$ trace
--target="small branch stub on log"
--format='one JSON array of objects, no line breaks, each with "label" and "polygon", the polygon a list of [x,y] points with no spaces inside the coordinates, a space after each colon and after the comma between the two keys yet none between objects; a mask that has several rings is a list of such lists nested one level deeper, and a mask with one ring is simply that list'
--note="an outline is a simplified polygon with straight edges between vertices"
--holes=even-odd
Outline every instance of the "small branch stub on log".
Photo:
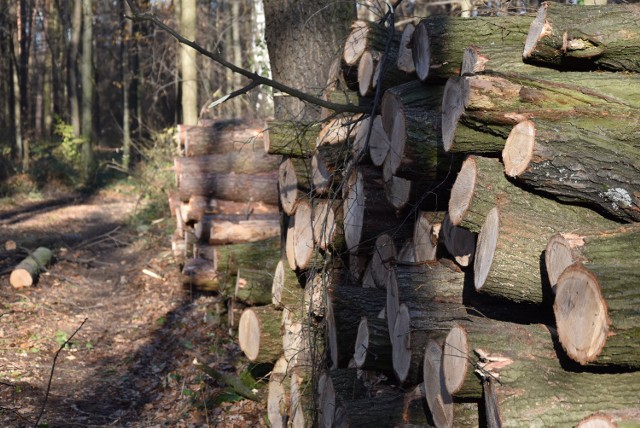
[{"label": "small branch stub on log", "polygon": [[45,247],[39,247],[32,253],[18,264],[12,271],[10,277],[10,284],[15,288],[20,288],[32,286],[36,280],[39,274],[46,266],[50,261],[52,257],[52,251]]}]

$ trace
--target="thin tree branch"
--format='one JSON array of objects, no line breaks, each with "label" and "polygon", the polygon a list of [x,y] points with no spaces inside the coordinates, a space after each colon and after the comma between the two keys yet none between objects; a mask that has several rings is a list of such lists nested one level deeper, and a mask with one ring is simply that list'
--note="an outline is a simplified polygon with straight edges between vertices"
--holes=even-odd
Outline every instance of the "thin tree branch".
[{"label": "thin tree branch", "polygon": [[151,22],[169,34],[182,44],[186,45],[223,66],[253,81],[255,86],[261,85],[265,85],[306,102],[335,111],[339,113],[365,113],[369,112],[370,108],[365,106],[358,106],[350,104],[338,104],[327,101],[283,84],[277,81],[261,76],[256,73],[247,70],[225,60],[222,56],[207,50],[195,42],[187,39],[180,34],[175,30],[165,24],[154,15],[147,13],[141,13],[138,7],[133,0],[127,0],[133,14],[129,19],[140,21],[147,21]]},{"label": "thin tree branch", "polygon": [[36,420],[34,424],[34,428],[37,428],[45,410],[51,388],[52,380],[54,373],[57,359],[60,353],[65,347],[80,330],[89,318],[85,318],[78,328],[71,334],[65,342],[61,344],[54,357],[48,382],[43,403],[40,411]]}]

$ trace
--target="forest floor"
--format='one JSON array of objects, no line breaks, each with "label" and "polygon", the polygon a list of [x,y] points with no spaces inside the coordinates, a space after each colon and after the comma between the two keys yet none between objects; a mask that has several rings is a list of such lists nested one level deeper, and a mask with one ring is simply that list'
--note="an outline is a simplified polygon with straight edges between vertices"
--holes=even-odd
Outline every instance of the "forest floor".
[{"label": "forest floor", "polygon": [[[89,195],[53,194],[34,200],[28,197],[0,199],[0,426],[5,427],[247,427],[266,426],[264,404],[244,399],[204,373],[197,363],[203,363],[221,372],[247,375],[250,367],[229,332],[224,302],[216,296],[193,292],[182,286],[179,267],[171,254],[170,233],[175,227],[171,218],[163,218],[137,228],[126,221],[145,205],[132,190],[121,186]],[[9,282],[9,271],[31,250],[46,245],[54,251],[54,261],[33,288],[13,289]],[[18,250],[5,250],[5,241],[17,241]]]}]

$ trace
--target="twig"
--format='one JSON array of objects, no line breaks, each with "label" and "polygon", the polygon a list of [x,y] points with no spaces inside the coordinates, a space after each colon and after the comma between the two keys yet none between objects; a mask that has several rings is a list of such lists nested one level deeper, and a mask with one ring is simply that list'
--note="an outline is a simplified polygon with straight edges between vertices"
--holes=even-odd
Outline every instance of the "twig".
[{"label": "twig", "polygon": [[365,113],[369,111],[368,107],[334,103],[318,98],[274,80],[256,74],[227,61],[223,57],[204,48],[195,42],[187,39],[157,18],[155,15],[147,13],[141,13],[135,2],[131,0],[127,0],[133,14],[129,19],[151,22],[172,36],[179,42],[192,48],[201,54],[209,58],[236,73],[248,78],[254,83],[227,96],[229,97],[238,95],[251,86],[265,85],[299,99],[340,113]]},{"label": "twig", "polygon": [[57,359],[60,353],[65,347],[80,330],[89,318],[85,318],[80,325],[61,345],[55,354],[54,357],[51,369],[50,376],[48,381],[44,399],[41,409],[35,423],[34,424],[34,428],[37,428],[42,417],[47,403],[51,387],[53,377],[55,369]]}]

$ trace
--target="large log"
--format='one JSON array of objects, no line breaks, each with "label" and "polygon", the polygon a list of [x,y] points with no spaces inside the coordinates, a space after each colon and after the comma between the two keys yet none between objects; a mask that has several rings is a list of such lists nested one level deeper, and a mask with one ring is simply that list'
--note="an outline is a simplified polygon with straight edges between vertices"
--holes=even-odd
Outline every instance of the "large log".
[{"label": "large log", "polygon": [[524,120],[535,118],[539,120],[559,121],[564,120],[572,121],[578,118],[588,119],[602,115],[627,117],[633,114],[640,104],[637,90],[623,92],[623,88],[638,79],[613,76],[609,79],[600,76],[596,77],[555,74],[550,76],[537,77],[508,72],[450,78],[447,83],[442,101],[442,132],[445,151],[484,152],[498,152],[502,150],[506,138],[514,125]]},{"label": "large log", "polygon": [[530,61],[564,69],[601,69],[619,71],[640,72],[640,33],[636,19],[640,11],[637,5],[612,5],[576,8],[546,1],[539,9],[536,18],[531,24],[524,48],[523,58]]},{"label": "large log", "polygon": [[9,280],[10,284],[15,288],[20,288],[32,286],[37,279],[40,272],[44,270],[51,260],[53,253],[51,250],[45,247],[39,247],[25,258],[17,265],[12,269]]},{"label": "large log", "polygon": [[221,129],[215,126],[196,126],[179,124],[175,136],[179,150],[183,152],[185,157],[191,157],[243,151],[245,152],[252,151],[264,152],[261,128],[241,127],[225,128]]},{"label": "large log", "polygon": [[386,319],[373,318],[363,317],[358,327],[354,347],[353,359],[357,368],[364,370],[373,370],[391,374],[393,369],[392,362],[392,346]]},{"label": "large log", "polygon": [[278,205],[277,180],[277,171],[264,173],[254,174],[220,173],[200,175],[183,174],[179,181],[178,192],[180,200],[187,202],[192,195],[206,196],[218,199],[241,202],[261,201],[266,204]]},{"label": "large log", "polygon": [[282,344],[280,328],[280,319],[281,313],[273,307],[269,305],[268,306],[254,307],[245,309],[240,318],[238,332],[238,340],[241,349],[250,361],[258,363],[274,363],[282,354]]},{"label": "large log", "polygon": [[[574,426],[583,418],[595,412],[604,412],[637,407],[637,397],[640,390],[640,372],[619,374],[588,373],[565,370],[560,363],[549,333],[543,326],[508,325],[502,327],[503,333],[498,334],[496,330],[487,329],[479,336],[469,333],[468,342],[478,361],[475,366],[484,377],[495,381],[493,388],[500,418],[499,423],[505,427],[538,426]],[[478,337],[478,343],[484,341],[484,348],[473,344],[473,337]],[[485,318],[481,323],[500,325]],[[452,355],[455,361],[460,361],[460,356]]]},{"label": "large log", "polygon": [[399,295],[400,301],[412,301],[417,300],[461,304],[463,303],[463,293],[465,274],[457,265],[451,261],[446,259],[441,259],[435,261],[427,262],[417,265],[407,265],[400,263],[395,267]]},{"label": "large log", "polygon": [[279,162],[277,157],[268,155],[264,152],[245,151],[217,154],[192,157],[174,157],[174,168],[178,183],[186,176],[206,176],[210,174],[219,174],[233,172],[240,174],[246,174],[263,173],[275,171]]},{"label": "large log", "polygon": [[276,237],[260,241],[246,243],[215,246],[213,256],[215,269],[219,272],[234,274],[240,269],[249,269],[264,270],[268,272],[273,272],[279,260],[280,252],[280,239]]},{"label": "large log", "polygon": [[258,241],[278,236],[280,232],[279,216],[276,212],[275,214],[258,214],[250,216],[240,215],[204,215],[199,221],[194,224],[194,234],[200,241],[207,242],[212,245],[233,244]]},{"label": "large log", "polygon": [[375,22],[357,21],[353,23],[350,33],[345,41],[342,57],[345,63],[350,66],[356,65],[364,53],[369,50],[383,52],[387,44],[387,40],[389,37],[389,31],[393,32],[391,39],[392,44],[391,49],[398,50],[400,42],[400,35],[386,28],[381,24]]},{"label": "large log", "polygon": [[452,190],[449,206],[449,214],[453,225],[461,225],[475,231],[482,221],[478,238],[474,263],[474,283],[476,289],[488,294],[505,297],[517,302],[541,303],[551,290],[546,280],[546,273],[541,272],[540,258],[550,236],[562,230],[586,230],[613,227],[615,223],[586,208],[566,205],[525,191],[510,183],[504,175],[502,164],[493,158],[469,157],[465,162]]},{"label": "large log", "polygon": [[454,419],[454,410],[453,399],[446,387],[444,373],[442,365],[443,350],[441,341],[431,338],[426,342],[422,364],[424,381],[423,381],[426,399],[436,427],[453,427],[455,422]]},{"label": "large log", "polygon": [[446,79],[460,74],[464,50],[473,45],[481,47],[494,46],[502,50],[508,51],[516,49],[521,52],[532,18],[525,16],[480,17],[469,19],[452,18],[447,16],[433,15],[421,21],[416,27],[413,37],[413,55],[417,76],[424,81],[428,77],[435,79]]},{"label": "large log", "polygon": [[278,174],[278,188],[280,203],[284,212],[288,215],[294,215],[298,201],[310,195],[312,184],[312,171],[310,162],[306,159],[287,158],[280,164]]},{"label": "large log", "polygon": [[639,263],[628,264],[604,254],[600,263],[591,263],[588,268],[577,262],[565,269],[558,279],[554,304],[554,310],[560,343],[570,357],[581,364],[616,366],[635,369],[640,368],[640,315],[638,311],[639,294],[637,290],[640,279],[638,275]]},{"label": "large log", "polygon": [[506,142],[503,153],[506,174],[536,189],[556,196],[564,200],[590,204],[624,221],[640,221],[640,192],[636,187],[640,179],[640,166],[637,161],[640,157],[640,117],[634,113],[623,117],[597,117],[567,122],[523,121],[513,128]]}]

